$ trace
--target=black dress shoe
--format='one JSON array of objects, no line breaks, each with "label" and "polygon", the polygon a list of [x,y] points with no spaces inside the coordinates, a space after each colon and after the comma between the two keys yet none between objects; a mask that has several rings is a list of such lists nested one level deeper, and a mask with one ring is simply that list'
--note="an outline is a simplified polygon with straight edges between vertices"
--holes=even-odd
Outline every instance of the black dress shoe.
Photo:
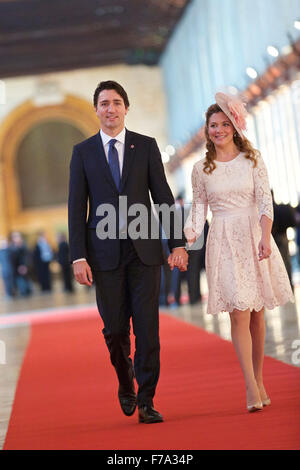
[{"label": "black dress shoe", "polygon": [[138,412],[139,410],[139,422],[148,424],[155,423],[163,422],[163,416],[152,407],[154,406],[149,405],[146,405],[139,407]]},{"label": "black dress shoe", "polygon": [[137,400],[133,382],[132,381],[132,385],[129,390],[124,388],[120,384],[119,388],[118,395],[121,408],[123,412],[126,416],[130,416],[134,414],[136,408],[137,402]]}]

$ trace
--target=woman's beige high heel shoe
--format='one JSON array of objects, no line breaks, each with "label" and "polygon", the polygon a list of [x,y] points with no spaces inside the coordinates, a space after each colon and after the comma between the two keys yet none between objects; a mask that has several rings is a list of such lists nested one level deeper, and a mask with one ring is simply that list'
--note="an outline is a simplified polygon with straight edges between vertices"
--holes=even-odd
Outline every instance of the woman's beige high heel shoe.
[{"label": "woman's beige high heel shoe", "polygon": [[[252,413],[257,411],[261,411],[263,408],[261,397],[258,401],[251,404],[249,404],[249,402],[251,403],[248,397],[248,389],[247,391],[247,409],[249,413]],[[259,393],[258,392],[258,397],[260,397]],[[253,394],[252,396],[252,401],[253,399]]]},{"label": "woman's beige high heel shoe", "polygon": [[248,412],[253,413],[251,412],[261,411],[263,408],[263,403],[261,402],[257,402],[259,403],[256,403],[252,405],[247,405],[247,408]]},{"label": "woman's beige high heel shoe", "polygon": [[265,406],[270,406],[271,404],[271,400],[268,396],[265,400],[262,400],[262,404],[265,408]]}]

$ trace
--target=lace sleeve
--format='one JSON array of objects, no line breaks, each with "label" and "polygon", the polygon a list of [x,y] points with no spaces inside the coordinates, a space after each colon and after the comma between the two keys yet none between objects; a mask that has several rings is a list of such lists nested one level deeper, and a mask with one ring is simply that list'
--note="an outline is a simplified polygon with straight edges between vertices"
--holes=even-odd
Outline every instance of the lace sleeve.
[{"label": "lace sleeve", "polygon": [[202,234],[207,215],[208,205],[206,192],[201,170],[200,173],[195,165],[193,169],[191,179],[192,183],[193,197],[192,206],[189,214],[185,224],[184,231],[187,240],[192,240],[196,237],[197,240]]},{"label": "lace sleeve", "polygon": [[266,215],[269,219],[273,220],[273,205],[268,176],[267,170],[263,160],[260,156],[257,161],[257,165],[253,171],[254,182],[255,194],[255,198],[259,211],[259,219],[261,219],[262,215]]}]

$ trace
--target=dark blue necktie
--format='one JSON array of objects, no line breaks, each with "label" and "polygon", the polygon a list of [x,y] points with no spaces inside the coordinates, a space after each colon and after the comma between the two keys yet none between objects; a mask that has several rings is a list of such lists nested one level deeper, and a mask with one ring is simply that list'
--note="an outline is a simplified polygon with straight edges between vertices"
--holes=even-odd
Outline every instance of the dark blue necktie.
[{"label": "dark blue necktie", "polygon": [[112,139],[109,141],[108,160],[108,161],[113,178],[115,183],[118,190],[120,189],[120,179],[121,181],[120,172],[120,168],[119,163],[118,152],[116,148],[115,147],[116,139]]}]

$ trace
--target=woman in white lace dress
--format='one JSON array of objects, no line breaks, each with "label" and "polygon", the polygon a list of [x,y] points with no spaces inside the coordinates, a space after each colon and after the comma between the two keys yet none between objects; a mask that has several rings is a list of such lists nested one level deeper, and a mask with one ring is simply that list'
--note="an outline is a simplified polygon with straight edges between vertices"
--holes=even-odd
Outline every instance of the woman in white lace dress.
[{"label": "woman in white lace dress", "polygon": [[192,208],[185,226],[185,234],[190,246],[202,233],[209,205],[213,215],[206,246],[206,271],[209,291],[208,304],[208,314],[215,314],[225,311],[230,313],[232,339],[245,379],[247,394],[247,408],[249,412],[260,410],[271,403],[263,383],[263,366],[265,331],[264,308],[270,309],[293,300],[293,294],[283,261],[271,234],[273,215],[273,207],[266,167],[260,154],[244,136],[246,111],[242,102],[219,92],[216,96],[217,104],[211,106],[206,113],[206,128],[207,150],[206,157],[195,164],[192,173],[193,201]]}]

